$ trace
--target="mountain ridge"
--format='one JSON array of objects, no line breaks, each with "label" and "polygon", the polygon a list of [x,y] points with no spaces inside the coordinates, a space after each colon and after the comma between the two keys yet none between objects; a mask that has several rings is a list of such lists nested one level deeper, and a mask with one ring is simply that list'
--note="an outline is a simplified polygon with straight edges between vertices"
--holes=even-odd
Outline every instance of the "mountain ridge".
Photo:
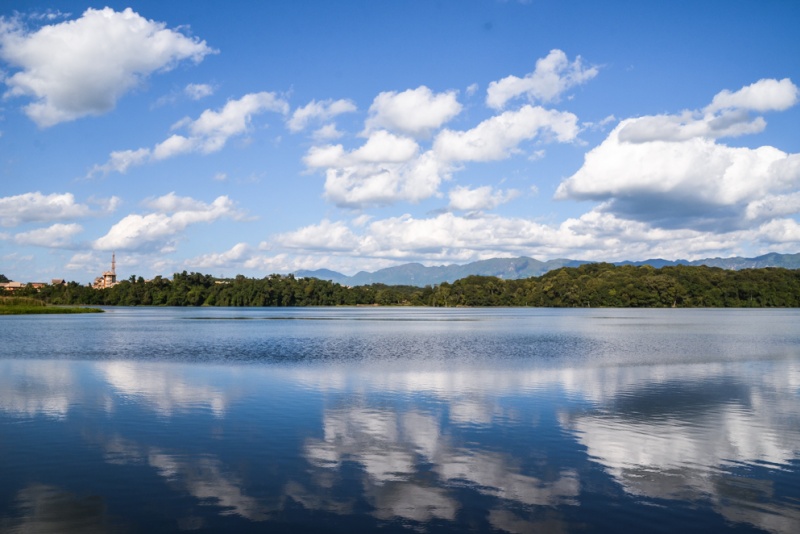
[{"label": "mountain ridge", "polygon": [[[547,261],[542,261],[524,256],[513,258],[494,258],[462,264],[452,264],[427,267],[419,263],[409,263],[382,269],[372,272],[362,271],[350,276],[327,269],[295,271],[294,276],[306,278],[317,278],[349,286],[358,286],[379,283],[390,285],[407,285],[420,287],[454,281],[471,275],[494,276],[505,279],[516,279],[540,276],[549,271],[563,267],[575,267],[584,264],[597,262],[561,258]],[[639,261],[608,262],[618,266],[627,265],[639,266],[650,265],[656,268],[679,265],[696,266],[702,265],[732,270],[738,270],[750,268],[781,267],[791,269],[800,269],[800,253],[792,254],[783,254],[771,252],[754,258],[735,257],[723,258],[707,258],[699,260],[667,260],[660,258],[655,258]]]}]

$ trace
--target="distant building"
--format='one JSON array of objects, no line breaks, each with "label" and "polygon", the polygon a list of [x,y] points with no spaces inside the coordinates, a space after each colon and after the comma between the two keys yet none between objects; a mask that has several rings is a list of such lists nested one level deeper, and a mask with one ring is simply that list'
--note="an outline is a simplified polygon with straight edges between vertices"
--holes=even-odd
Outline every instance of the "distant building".
[{"label": "distant building", "polygon": [[20,282],[11,281],[4,283],[0,283],[0,288],[5,290],[11,292],[24,288],[26,285]]},{"label": "distant building", "polygon": [[115,253],[112,253],[112,259],[111,270],[103,272],[102,276],[95,278],[94,282],[91,286],[95,289],[101,289],[108,288],[112,287],[117,284],[117,279],[115,269]]},{"label": "distant building", "polygon": [[51,279],[51,283],[50,284],[54,286],[61,285],[66,285],[67,283],[65,279]]}]

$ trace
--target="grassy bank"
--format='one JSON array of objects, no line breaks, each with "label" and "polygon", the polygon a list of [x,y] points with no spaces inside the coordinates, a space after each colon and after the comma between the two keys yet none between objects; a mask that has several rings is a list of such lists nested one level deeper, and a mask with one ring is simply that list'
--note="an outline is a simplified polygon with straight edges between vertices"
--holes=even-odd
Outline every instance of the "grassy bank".
[{"label": "grassy bank", "polygon": [[51,314],[91,313],[99,313],[104,311],[96,308],[75,307],[53,306],[47,305],[42,301],[37,299],[21,297],[0,297],[0,315]]}]

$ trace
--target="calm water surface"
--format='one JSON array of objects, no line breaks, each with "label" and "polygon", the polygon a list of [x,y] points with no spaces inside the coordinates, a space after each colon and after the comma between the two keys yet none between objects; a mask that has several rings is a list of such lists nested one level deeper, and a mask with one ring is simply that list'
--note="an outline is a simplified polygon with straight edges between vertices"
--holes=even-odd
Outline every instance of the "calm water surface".
[{"label": "calm water surface", "polygon": [[176,309],[121,308],[100,315],[0,317],[0,532],[352,532],[356,531],[487,532],[800,532],[800,310],[700,310]]}]

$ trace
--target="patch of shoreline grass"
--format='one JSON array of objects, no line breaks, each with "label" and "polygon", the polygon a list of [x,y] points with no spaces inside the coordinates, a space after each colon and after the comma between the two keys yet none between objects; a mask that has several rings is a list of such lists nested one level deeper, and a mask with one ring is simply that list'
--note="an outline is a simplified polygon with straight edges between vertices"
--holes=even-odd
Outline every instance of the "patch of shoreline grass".
[{"label": "patch of shoreline grass", "polygon": [[51,306],[37,299],[22,297],[0,297],[0,315],[17,315],[40,314],[63,314],[86,313],[101,313],[104,311],[97,308],[58,306]]}]

